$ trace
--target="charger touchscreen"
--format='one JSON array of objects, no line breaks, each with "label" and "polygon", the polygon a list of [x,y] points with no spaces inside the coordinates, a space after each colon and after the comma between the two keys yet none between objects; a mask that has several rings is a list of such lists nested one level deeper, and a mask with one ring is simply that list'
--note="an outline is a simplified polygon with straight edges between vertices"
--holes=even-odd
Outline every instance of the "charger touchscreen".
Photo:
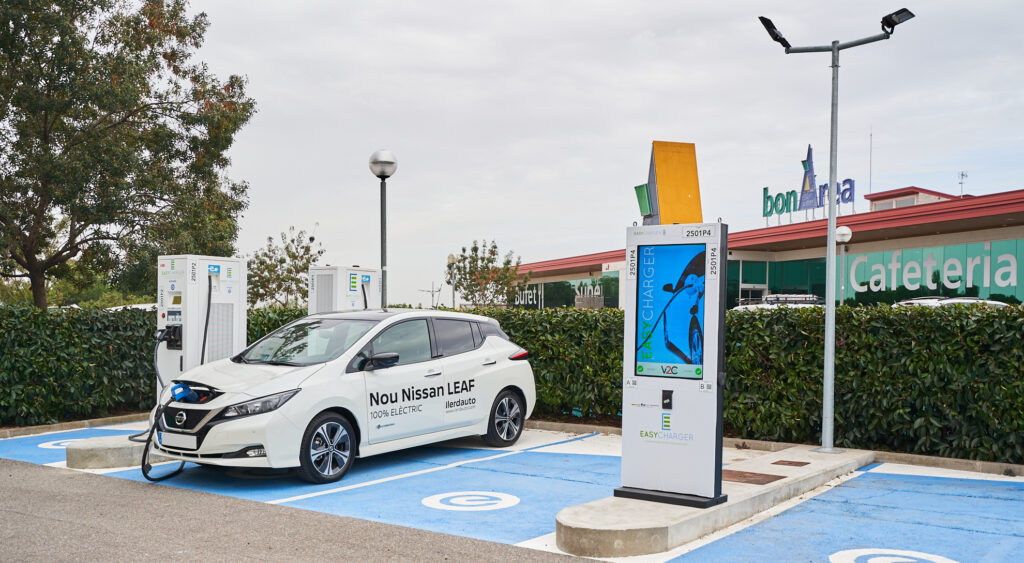
[{"label": "charger touchscreen", "polygon": [[706,244],[679,244],[638,246],[639,256],[636,331],[635,375],[640,376],[703,379],[703,358]]}]

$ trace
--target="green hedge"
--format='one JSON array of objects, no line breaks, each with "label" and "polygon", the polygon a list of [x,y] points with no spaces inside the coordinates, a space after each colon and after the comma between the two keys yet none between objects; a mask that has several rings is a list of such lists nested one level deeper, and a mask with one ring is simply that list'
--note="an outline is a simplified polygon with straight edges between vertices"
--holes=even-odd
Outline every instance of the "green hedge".
[{"label": "green hedge", "polygon": [[152,406],[155,382],[152,360],[152,341],[155,330],[154,316],[151,311],[125,310],[115,312],[69,309],[41,310],[28,306],[0,306],[0,425],[32,425],[102,416],[129,411],[137,412]]},{"label": "green hedge", "polygon": [[[951,307],[894,309],[883,307],[838,307],[835,382],[835,442],[838,446],[887,450],[1024,464],[1024,308]],[[823,348],[823,309],[817,308],[730,313],[727,322],[727,368],[725,424],[727,432],[737,437],[805,443],[820,443]]]},{"label": "green hedge", "polygon": [[516,309],[481,309],[468,312],[494,317],[512,340],[528,351],[537,387],[537,413],[543,415],[560,415],[573,412],[584,417],[619,416],[622,403],[622,355],[623,311],[619,309],[563,309],[534,310]]},{"label": "green hedge", "polygon": [[[53,309],[44,311],[28,306],[0,306],[0,426],[18,426],[44,424],[148,410],[154,403],[155,374],[152,363],[155,326],[154,312],[145,310],[110,311],[75,309]],[[253,342],[272,330],[306,314],[305,308],[251,310],[248,315],[248,341]]]}]

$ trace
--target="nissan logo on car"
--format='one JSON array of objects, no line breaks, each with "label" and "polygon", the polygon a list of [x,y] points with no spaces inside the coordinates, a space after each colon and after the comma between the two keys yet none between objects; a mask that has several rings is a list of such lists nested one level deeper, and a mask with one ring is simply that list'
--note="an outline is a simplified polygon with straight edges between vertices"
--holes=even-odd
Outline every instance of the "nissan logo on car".
[{"label": "nissan logo on car", "polygon": [[184,411],[179,411],[175,416],[175,422],[177,426],[181,426],[185,423],[187,416]]}]

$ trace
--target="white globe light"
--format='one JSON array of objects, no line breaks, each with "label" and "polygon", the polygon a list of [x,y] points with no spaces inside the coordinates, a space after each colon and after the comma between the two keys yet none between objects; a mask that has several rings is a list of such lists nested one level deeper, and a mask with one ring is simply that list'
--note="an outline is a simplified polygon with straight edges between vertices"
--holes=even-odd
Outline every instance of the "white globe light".
[{"label": "white globe light", "polygon": [[397,168],[397,160],[395,156],[390,150],[383,149],[375,152],[371,155],[369,162],[369,167],[374,176],[381,178],[387,178],[393,175]]},{"label": "white globe light", "polygon": [[845,226],[841,226],[836,228],[836,239],[838,243],[844,244],[848,243],[852,237],[852,231],[849,227]]}]

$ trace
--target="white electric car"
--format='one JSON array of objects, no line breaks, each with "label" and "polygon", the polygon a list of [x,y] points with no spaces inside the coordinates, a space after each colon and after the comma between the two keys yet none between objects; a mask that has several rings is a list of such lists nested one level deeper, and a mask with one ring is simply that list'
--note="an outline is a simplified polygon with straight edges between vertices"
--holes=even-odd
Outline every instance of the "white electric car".
[{"label": "white electric car", "polygon": [[[316,484],[337,481],[350,469],[353,459],[460,437],[479,435],[492,445],[507,446],[516,442],[535,405],[535,384],[526,351],[511,342],[496,321],[487,317],[458,313],[416,310],[407,312],[375,311],[318,314],[299,319],[271,333],[236,356],[207,364],[186,372],[174,381],[192,388],[190,397],[168,403],[160,418],[152,448],[163,456],[202,464],[275,468],[297,467],[300,477]],[[171,400],[171,385],[161,393],[160,406]]]}]

